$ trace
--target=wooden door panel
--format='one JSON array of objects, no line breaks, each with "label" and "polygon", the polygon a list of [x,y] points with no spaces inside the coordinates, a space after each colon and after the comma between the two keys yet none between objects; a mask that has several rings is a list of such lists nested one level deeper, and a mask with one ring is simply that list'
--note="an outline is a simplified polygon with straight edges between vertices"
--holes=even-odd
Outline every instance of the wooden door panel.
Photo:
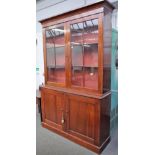
[{"label": "wooden door panel", "polygon": [[45,119],[49,120],[58,124],[61,124],[61,113],[62,107],[61,102],[61,98],[58,98],[60,97],[55,95],[49,94],[45,94]]},{"label": "wooden door panel", "polygon": [[42,108],[43,116],[43,122],[44,122],[52,126],[56,127],[60,129],[62,129],[61,118],[62,120],[63,107],[64,103],[63,105],[64,99],[63,94],[61,93],[55,92],[57,91],[44,90],[42,94],[43,94],[43,103],[42,101],[43,109]]},{"label": "wooden door panel", "polygon": [[86,131],[87,132],[86,130],[87,120],[86,121],[87,115],[87,104],[85,103],[81,103],[83,104],[76,102],[78,101],[70,101],[69,107],[70,111],[70,123],[69,121],[70,125],[70,129],[72,129],[72,130],[82,134],[85,135],[86,135]]},{"label": "wooden door panel", "polygon": [[95,99],[91,99],[86,97],[69,95],[67,97],[68,119],[67,120],[67,130],[69,133],[79,137],[83,139],[93,143],[95,138],[95,104],[96,100]]},{"label": "wooden door panel", "polygon": [[94,123],[95,115],[95,108],[93,104],[93,106],[89,104],[88,105],[88,109],[87,107],[88,111],[88,130],[89,128],[87,135],[88,133],[88,137],[90,137],[94,138],[94,133],[95,121]]},{"label": "wooden door panel", "polygon": [[[45,104],[45,119],[49,120],[54,122],[55,118],[54,115],[55,117],[55,113],[54,108],[55,110],[54,105],[55,105],[54,101],[55,99],[53,95],[45,94],[45,102],[44,100]],[[54,114],[53,112],[54,110]]]}]

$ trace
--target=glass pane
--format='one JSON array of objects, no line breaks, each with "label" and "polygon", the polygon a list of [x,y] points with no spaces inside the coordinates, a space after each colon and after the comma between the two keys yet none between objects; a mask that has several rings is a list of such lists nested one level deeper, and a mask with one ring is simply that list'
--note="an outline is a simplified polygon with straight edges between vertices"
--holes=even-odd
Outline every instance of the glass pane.
[{"label": "glass pane", "polygon": [[72,57],[72,84],[78,86],[83,86],[83,35],[82,37],[83,33],[83,23],[79,23],[71,25],[71,41]]},{"label": "glass pane", "polygon": [[71,27],[71,41],[72,59],[72,85],[84,87],[98,90],[98,21],[97,19],[93,19],[93,20],[84,21],[79,23],[72,24]]},{"label": "glass pane", "polygon": [[64,33],[64,27],[54,27],[47,30],[46,31],[46,42],[47,60],[47,80],[53,82],[64,83],[65,81],[65,50]]}]

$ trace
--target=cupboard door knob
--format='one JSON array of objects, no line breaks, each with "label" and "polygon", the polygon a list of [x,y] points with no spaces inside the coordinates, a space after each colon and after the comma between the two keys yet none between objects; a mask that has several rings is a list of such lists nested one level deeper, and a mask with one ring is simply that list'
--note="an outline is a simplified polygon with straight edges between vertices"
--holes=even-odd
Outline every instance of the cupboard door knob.
[{"label": "cupboard door knob", "polygon": [[63,120],[62,118],[61,123],[64,124],[64,119]]},{"label": "cupboard door knob", "polygon": [[62,116],[61,122],[63,125],[65,121],[63,115]]}]

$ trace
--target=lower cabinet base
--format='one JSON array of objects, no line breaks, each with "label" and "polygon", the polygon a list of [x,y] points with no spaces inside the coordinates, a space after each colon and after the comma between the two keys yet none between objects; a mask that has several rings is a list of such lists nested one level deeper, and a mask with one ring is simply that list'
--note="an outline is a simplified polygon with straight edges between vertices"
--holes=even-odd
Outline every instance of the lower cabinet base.
[{"label": "lower cabinet base", "polygon": [[88,96],[85,94],[73,94],[69,92],[64,92],[60,90],[55,90],[51,88],[42,87],[41,91],[41,95],[42,121],[42,126],[55,132],[60,135],[81,145],[87,148],[96,153],[100,154],[110,141],[110,108],[111,92],[106,92],[108,93],[103,94],[101,98],[97,96]]},{"label": "lower cabinet base", "polygon": [[69,134],[68,133],[58,129],[50,126],[46,123],[42,122],[42,126],[62,136],[80,145],[85,147],[94,152],[98,154],[100,154],[106,146],[107,146],[110,141],[110,135],[104,142],[100,147],[97,146],[89,143],[83,140],[82,140],[79,138]]}]

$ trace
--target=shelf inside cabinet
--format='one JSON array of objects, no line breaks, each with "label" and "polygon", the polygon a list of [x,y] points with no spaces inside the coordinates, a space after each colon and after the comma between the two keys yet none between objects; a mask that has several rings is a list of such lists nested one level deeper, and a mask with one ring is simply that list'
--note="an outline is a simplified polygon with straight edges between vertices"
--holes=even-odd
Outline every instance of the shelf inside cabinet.
[{"label": "shelf inside cabinet", "polygon": [[64,48],[65,46],[66,45],[54,44],[56,45],[50,44],[46,44],[47,49],[54,48]]},{"label": "shelf inside cabinet", "polygon": [[60,66],[47,66],[48,69],[64,69],[66,67],[64,66],[58,65]]},{"label": "shelf inside cabinet", "polygon": [[71,42],[71,47],[74,46],[79,46],[90,47],[90,45],[96,45],[97,47],[98,43],[97,42],[93,42],[89,43],[91,42],[86,43],[82,43],[84,44],[77,42]]},{"label": "shelf inside cabinet", "polygon": [[76,65],[72,65],[72,67],[77,67],[90,68],[98,68],[98,66],[84,66]]}]

